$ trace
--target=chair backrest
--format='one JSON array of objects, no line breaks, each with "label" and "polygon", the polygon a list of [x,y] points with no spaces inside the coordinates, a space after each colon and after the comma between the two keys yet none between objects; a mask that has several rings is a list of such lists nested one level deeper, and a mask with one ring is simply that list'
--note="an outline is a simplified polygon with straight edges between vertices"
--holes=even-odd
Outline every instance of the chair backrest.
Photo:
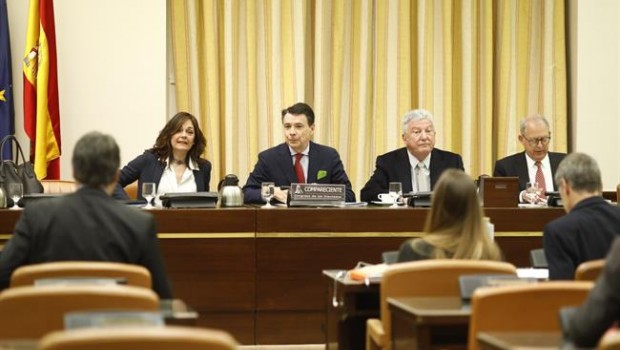
[{"label": "chair backrest", "polygon": [[620,331],[616,330],[615,331],[611,331],[606,333],[601,340],[600,340],[598,349],[601,350],[620,350]]},{"label": "chair backrest", "polygon": [[174,326],[160,328],[142,327],[95,329],[83,329],[72,331],[64,331],[54,332],[46,336],[40,341],[38,350],[99,350],[104,349],[127,350],[202,350],[206,349],[213,350],[233,350],[237,348],[237,343],[231,335],[224,331],[202,328]]},{"label": "chair backrest", "polygon": [[119,310],[154,311],[159,310],[159,301],[157,296],[152,290],[139,287],[114,285],[98,286],[48,286],[42,287],[30,286],[10,288],[0,293],[0,339],[31,338],[40,338],[46,333],[64,328],[64,314],[71,311],[98,310]]},{"label": "chair backrest", "polygon": [[580,264],[577,268],[575,272],[575,280],[582,281],[596,281],[598,277],[602,271],[604,267],[605,259],[600,259],[598,260],[587,261]]},{"label": "chair backrest", "polygon": [[524,285],[493,287],[485,287],[475,290],[472,300],[470,321],[469,323],[468,350],[479,350],[477,338],[478,332],[525,331],[560,331],[560,323],[558,319],[559,310],[563,307],[581,305],[586,298],[593,285],[592,282],[558,281]]},{"label": "chair backrest", "polygon": [[137,197],[138,191],[138,182],[137,180],[132,183],[126,186],[125,187],[124,189],[129,198],[133,200],[136,200],[138,196]]},{"label": "chair backrest", "polygon": [[383,275],[380,288],[381,320],[386,337],[386,348],[390,349],[391,337],[391,317],[388,306],[387,299],[391,297],[418,296],[460,297],[459,276],[470,274],[511,274],[516,275],[516,269],[514,265],[504,262],[468,260],[450,259],[433,259],[394,264],[389,266]]},{"label": "chair backrest", "polygon": [[40,180],[44,190],[43,192],[47,194],[71,193],[76,191],[78,187],[78,183],[74,181],[64,180]]},{"label": "chair backrest", "polygon": [[545,254],[544,249],[540,248],[542,249],[536,249],[530,250],[530,262],[532,267],[535,268],[548,268],[548,265]]},{"label": "chair backrest", "polygon": [[62,261],[28,265],[22,266],[15,270],[11,277],[10,283],[11,287],[33,285],[35,280],[45,278],[70,277],[92,277],[121,278],[126,280],[126,284],[137,287],[152,288],[151,277],[150,272],[142,266],[130,264],[111,262],[87,261]]}]

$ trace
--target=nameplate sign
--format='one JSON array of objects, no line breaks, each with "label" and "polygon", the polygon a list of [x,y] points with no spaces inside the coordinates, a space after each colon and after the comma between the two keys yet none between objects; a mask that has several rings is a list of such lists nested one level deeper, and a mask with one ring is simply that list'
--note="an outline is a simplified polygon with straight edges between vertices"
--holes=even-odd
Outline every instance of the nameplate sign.
[{"label": "nameplate sign", "polygon": [[340,206],[344,205],[346,198],[346,192],[345,185],[341,184],[310,184],[292,183],[290,191],[290,199],[289,206],[310,206],[314,207],[321,206]]}]

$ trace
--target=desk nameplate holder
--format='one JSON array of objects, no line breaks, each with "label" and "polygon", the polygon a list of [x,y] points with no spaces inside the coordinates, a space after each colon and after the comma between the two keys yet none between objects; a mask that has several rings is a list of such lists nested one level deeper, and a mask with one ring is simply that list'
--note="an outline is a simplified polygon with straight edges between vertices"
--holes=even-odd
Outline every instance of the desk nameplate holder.
[{"label": "desk nameplate holder", "polygon": [[290,196],[289,206],[326,207],[338,207],[344,205],[346,198],[346,192],[345,185],[341,184],[310,184],[292,183],[291,188],[289,192]]}]

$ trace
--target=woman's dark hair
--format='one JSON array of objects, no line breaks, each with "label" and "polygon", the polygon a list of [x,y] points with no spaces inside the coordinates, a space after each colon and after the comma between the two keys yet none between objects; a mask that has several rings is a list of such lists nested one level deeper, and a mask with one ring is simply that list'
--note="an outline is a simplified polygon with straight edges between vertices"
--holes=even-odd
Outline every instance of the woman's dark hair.
[{"label": "woman's dark hair", "polygon": [[185,160],[187,164],[190,159],[198,163],[206,147],[206,139],[199,126],[197,119],[189,113],[185,112],[179,112],[174,117],[169,120],[159,134],[153,147],[149,150],[153,152],[161,163],[167,162],[172,156],[172,148],[170,140],[174,134],[181,130],[184,123],[188,120],[192,122],[194,130],[194,143],[189,151],[186,159]]}]

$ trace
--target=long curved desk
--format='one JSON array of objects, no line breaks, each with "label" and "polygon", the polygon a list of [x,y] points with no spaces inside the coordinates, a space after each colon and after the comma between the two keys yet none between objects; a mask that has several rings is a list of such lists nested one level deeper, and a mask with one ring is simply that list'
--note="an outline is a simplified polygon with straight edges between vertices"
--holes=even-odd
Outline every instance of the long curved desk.
[{"label": "long curved desk", "polygon": [[[382,251],[397,249],[405,239],[420,235],[428,210],[409,208],[398,209],[382,208],[311,209],[279,208],[268,210],[251,207],[223,209],[153,210],[168,274],[176,296],[200,313],[199,325],[221,328],[231,332],[242,344],[323,343],[325,338],[325,282],[321,271],[327,269],[352,268],[358,261],[379,262]],[[537,209],[485,208],[486,214],[495,225],[496,239],[508,261],[518,266],[529,266],[529,250],[542,247],[541,232],[544,224],[564,214],[563,209]],[[20,211],[0,210],[0,241],[9,239]]]}]

